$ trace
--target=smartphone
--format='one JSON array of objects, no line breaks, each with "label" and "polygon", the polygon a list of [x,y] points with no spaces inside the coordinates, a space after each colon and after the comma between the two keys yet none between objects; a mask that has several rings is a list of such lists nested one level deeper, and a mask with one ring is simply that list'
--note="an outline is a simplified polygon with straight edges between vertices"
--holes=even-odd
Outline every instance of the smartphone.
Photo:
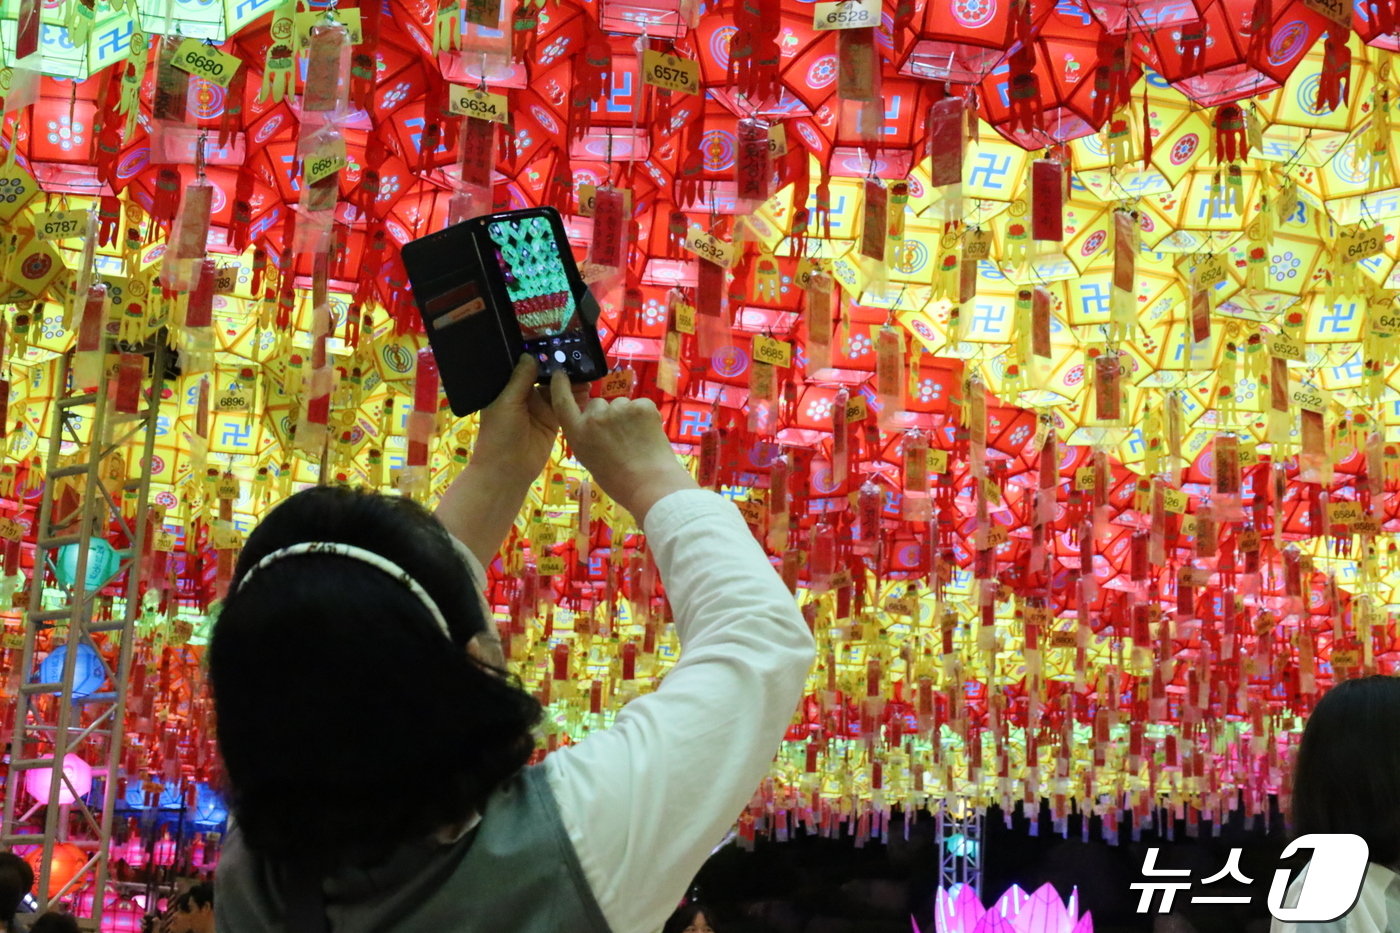
[{"label": "smartphone", "polygon": [[560,368],[575,382],[593,381],[607,374],[607,362],[597,335],[598,305],[579,273],[558,212],[544,207],[483,215],[404,245],[402,255],[451,408],[459,416],[482,409],[500,394],[521,354],[528,353],[539,362],[539,382],[546,382]]}]

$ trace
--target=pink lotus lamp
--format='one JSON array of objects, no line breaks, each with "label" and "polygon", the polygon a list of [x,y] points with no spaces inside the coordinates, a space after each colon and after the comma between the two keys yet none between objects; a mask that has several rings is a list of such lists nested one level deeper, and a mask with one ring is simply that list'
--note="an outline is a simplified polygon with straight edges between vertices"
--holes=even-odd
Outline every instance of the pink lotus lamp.
[{"label": "pink lotus lamp", "polygon": [[[1061,900],[1054,888],[1047,883],[1029,895],[1015,884],[1003,894],[991,909],[984,908],[974,889],[966,885],[956,885],[949,889],[940,889],[935,902],[935,933],[1093,933],[1092,915],[1087,912],[1079,916],[1077,889],[1072,890],[1067,902]],[[917,924],[910,919],[915,933],[922,933]]]}]

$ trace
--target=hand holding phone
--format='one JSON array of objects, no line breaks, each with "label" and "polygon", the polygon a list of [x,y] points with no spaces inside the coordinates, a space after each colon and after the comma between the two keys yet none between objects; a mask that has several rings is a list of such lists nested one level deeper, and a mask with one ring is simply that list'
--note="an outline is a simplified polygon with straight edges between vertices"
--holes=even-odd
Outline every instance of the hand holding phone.
[{"label": "hand holding phone", "polygon": [[528,354],[538,362],[537,380],[543,384],[555,370],[564,371],[573,382],[589,382],[606,375],[608,365],[597,336],[598,304],[580,276],[558,212],[551,208],[534,208],[477,217],[404,245],[403,258],[452,411],[461,416],[487,407],[505,387],[521,354]]}]

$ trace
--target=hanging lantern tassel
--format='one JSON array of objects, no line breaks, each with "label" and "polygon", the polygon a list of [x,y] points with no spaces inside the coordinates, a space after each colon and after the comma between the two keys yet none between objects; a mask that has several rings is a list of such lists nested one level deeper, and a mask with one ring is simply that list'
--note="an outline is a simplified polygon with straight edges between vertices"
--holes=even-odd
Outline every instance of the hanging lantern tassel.
[{"label": "hanging lantern tassel", "polygon": [[591,17],[584,17],[585,21],[589,26],[589,40],[574,57],[574,84],[570,100],[571,114],[570,122],[571,139],[580,140],[586,136],[591,126],[592,104],[603,97],[609,86],[608,75],[612,68],[612,57],[606,34],[595,26]]},{"label": "hanging lantern tassel", "polygon": [[1010,125],[1015,130],[1027,134],[1033,131],[1036,116],[1041,111],[1038,78],[1034,71],[1035,60],[1034,45],[1028,42],[1010,56]]},{"label": "hanging lantern tassel", "polygon": [[838,35],[838,97],[844,101],[871,102],[879,99],[880,60],[876,52],[874,27],[841,30]]},{"label": "hanging lantern tassel", "polygon": [[1351,53],[1347,43],[1351,33],[1349,18],[1346,25],[1331,24],[1324,45],[1324,59],[1318,82],[1315,106],[1317,110],[1333,111],[1348,101],[1351,72]]},{"label": "hanging lantern tassel", "polygon": [[903,394],[906,383],[904,376],[905,355],[903,329],[886,324],[879,331],[876,348],[876,379],[878,398],[881,408],[878,422],[882,430],[893,431],[895,419],[904,411],[904,399]]},{"label": "hanging lantern tassel", "polygon": [[[1272,0],[1255,0],[1249,19],[1250,42],[1247,56],[1253,61],[1268,61],[1270,53],[1270,46],[1273,40],[1274,16]],[[1199,27],[1204,30],[1204,19]]]},{"label": "hanging lantern tassel", "polygon": [[1234,162],[1245,159],[1248,154],[1248,142],[1244,114],[1240,107],[1234,104],[1226,104],[1217,108],[1215,116],[1215,156],[1217,163]]}]

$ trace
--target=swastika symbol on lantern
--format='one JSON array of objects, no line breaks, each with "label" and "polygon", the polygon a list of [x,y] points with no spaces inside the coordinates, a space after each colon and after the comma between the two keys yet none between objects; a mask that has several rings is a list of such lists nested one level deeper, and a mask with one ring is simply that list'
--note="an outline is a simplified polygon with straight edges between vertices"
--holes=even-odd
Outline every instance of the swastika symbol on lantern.
[{"label": "swastika symbol on lantern", "polygon": [[969,28],[981,28],[991,22],[997,10],[996,0],[954,0],[951,4],[951,10],[955,19],[961,24]]}]

